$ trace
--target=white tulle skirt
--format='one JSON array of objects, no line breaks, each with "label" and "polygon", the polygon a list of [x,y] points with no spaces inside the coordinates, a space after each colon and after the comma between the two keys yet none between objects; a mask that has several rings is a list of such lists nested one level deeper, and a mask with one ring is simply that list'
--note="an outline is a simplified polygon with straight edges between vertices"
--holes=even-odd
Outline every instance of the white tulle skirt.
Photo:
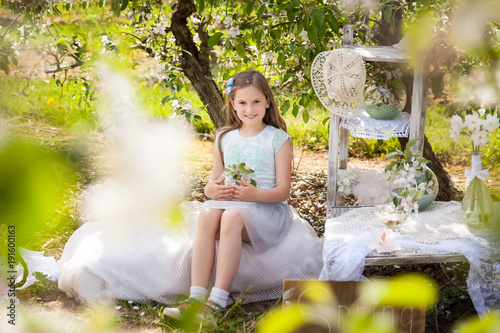
[{"label": "white tulle skirt", "polygon": [[[172,304],[189,294],[191,257],[196,225],[202,204],[198,202],[183,203],[186,223],[181,226],[177,226],[146,219],[140,223],[119,228],[111,227],[105,222],[88,222],[74,232],[66,244],[61,258],[58,263],[60,269],[59,288],[71,296],[82,302],[93,302],[118,299],[146,302],[155,301],[165,304]],[[230,290],[233,300],[250,287],[250,293],[246,295],[245,303],[280,298],[284,279],[317,279],[322,268],[322,240],[318,238],[314,230],[293,208],[284,205],[283,215],[290,214],[289,227],[286,221],[274,229],[274,236],[261,235],[251,236],[249,227],[249,235],[254,243],[243,243],[242,257],[238,271]],[[255,222],[254,208],[246,207]],[[277,218],[281,213],[277,211],[271,215],[271,219]],[[271,237],[276,237],[280,242],[274,241]]]}]

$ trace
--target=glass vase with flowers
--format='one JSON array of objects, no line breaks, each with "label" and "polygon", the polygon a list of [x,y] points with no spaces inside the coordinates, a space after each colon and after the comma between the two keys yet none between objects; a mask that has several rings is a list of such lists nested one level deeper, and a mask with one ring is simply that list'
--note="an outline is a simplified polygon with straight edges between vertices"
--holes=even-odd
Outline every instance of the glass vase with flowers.
[{"label": "glass vase with flowers", "polygon": [[403,73],[397,64],[387,63],[372,63],[367,65],[367,83],[365,91],[365,98],[364,109],[372,118],[380,120],[388,120],[396,118],[400,113],[404,107],[406,102],[406,87],[404,83],[401,79]]},{"label": "glass vase with flowers", "polygon": [[376,207],[375,213],[378,217],[380,221],[390,227],[394,227],[399,228],[411,215],[427,208],[436,198],[439,188],[437,178],[430,168],[426,165],[429,161],[421,156],[420,150],[412,151],[411,147],[416,143],[418,139],[414,139],[408,142],[404,151],[398,150],[387,155],[385,159],[395,159],[389,163],[385,169],[385,173],[386,179],[391,183],[391,191],[392,203],[387,206],[382,206]]},{"label": "glass vase with flowers", "polygon": [[460,115],[455,115],[451,118],[450,131],[450,135],[455,141],[459,140],[461,134],[470,137],[472,142],[471,161],[471,169],[465,170],[466,182],[466,190],[462,202],[462,212],[468,223],[468,226],[472,228],[482,228],[487,227],[489,222],[493,216],[493,201],[484,182],[489,174],[488,169],[482,169],[481,148],[487,145],[489,141],[488,133],[493,132],[496,128],[500,126],[497,114],[487,113],[485,109],[480,109],[465,115],[464,119]]}]

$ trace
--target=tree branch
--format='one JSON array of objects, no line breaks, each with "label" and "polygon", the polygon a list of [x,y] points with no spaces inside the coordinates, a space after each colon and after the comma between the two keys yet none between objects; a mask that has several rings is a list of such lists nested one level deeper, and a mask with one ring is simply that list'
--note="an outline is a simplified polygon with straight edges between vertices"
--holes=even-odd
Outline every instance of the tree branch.
[{"label": "tree branch", "polygon": [[0,38],[0,42],[2,42],[7,33],[11,27],[19,18],[19,17],[23,15],[23,13],[20,13],[13,21],[12,20],[8,26],[7,26],[5,31]]}]

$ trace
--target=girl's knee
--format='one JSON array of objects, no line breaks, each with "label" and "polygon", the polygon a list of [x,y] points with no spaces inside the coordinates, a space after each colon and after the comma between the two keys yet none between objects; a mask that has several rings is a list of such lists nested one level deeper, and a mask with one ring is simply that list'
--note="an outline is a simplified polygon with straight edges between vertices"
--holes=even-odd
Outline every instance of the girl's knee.
[{"label": "girl's knee", "polygon": [[236,232],[241,232],[244,228],[244,223],[239,211],[229,209],[224,211],[222,215],[220,227],[221,231],[220,230],[221,234],[225,233]]},{"label": "girl's knee", "polygon": [[217,231],[219,227],[222,214],[222,211],[217,209],[209,208],[204,208],[200,213],[198,221],[198,228],[213,230]]}]

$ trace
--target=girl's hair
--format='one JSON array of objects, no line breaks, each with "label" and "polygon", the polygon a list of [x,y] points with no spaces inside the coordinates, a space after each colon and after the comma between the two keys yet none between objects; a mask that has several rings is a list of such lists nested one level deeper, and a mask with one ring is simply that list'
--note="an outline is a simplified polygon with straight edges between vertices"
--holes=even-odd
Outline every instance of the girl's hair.
[{"label": "girl's hair", "polygon": [[225,106],[227,118],[227,125],[222,129],[219,140],[230,131],[241,127],[242,122],[238,117],[236,112],[231,103],[234,99],[235,93],[240,89],[251,85],[262,91],[268,101],[270,106],[266,109],[266,113],[263,119],[263,122],[274,127],[281,129],[286,132],[286,124],[279,111],[271,89],[265,77],[260,72],[253,70],[249,70],[240,72],[233,77],[232,88],[226,101],[226,106]]}]

